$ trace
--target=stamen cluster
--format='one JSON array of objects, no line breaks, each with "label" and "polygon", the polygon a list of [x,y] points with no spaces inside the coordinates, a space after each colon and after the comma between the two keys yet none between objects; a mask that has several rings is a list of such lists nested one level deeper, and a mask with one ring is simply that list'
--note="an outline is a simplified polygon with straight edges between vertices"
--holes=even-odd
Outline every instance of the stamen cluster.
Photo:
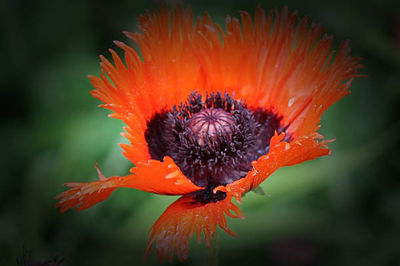
[{"label": "stamen cluster", "polygon": [[261,109],[254,110],[247,108],[246,104],[241,101],[237,101],[227,94],[217,93],[208,94],[204,101],[199,93],[192,93],[188,98],[187,102],[174,107],[170,110],[155,114],[148,124],[148,128],[145,135],[150,149],[150,153],[153,159],[162,160],[164,156],[170,156],[188,178],[196,185],[207,188],[195,195],[199,202],[214,202],[224,198],[225,194],[212,195],[212,188],[221,185],[226,185],[242,178],[252,169],[251,162],[269,152],[269,141],[275,131],[280,132],[284,130],[280,122],[282,118],[272,112]]}]

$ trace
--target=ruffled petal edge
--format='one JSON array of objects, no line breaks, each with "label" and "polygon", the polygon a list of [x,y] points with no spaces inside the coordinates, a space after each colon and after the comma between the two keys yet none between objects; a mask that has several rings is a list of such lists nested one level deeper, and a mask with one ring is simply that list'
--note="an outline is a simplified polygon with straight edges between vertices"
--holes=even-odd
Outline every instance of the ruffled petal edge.
[{"label": "ruffled petal edge", "polygon": [[201,204],[195,201],[191,194],[183,196],[168,207],[150,229],[151,235],[145,252],[144,257],[151,251],[154,241],[156,245],[156,251],[160,263],[165,259],[171,263],[175,252],[180,261],[187,260],[189,253],[189,240],[195,233],[200,244],[202,240],[202,232],[204,235],[204,241],[209,249],[211,245],[209,240],[216,235],[217,225],[232,236],[236,236],[236,234],[228,228],[225,215],[234,218],[244,218],[243,214],[237,206],[232,203],[232,196],[228,194],[225,199],[214,203]]}]

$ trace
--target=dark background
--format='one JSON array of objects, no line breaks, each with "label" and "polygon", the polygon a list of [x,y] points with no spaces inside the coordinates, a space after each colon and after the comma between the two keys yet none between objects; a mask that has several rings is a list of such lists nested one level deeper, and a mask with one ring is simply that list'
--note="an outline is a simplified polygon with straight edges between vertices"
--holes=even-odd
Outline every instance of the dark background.
[{"label": "dark background", "polygon": [[[158,7],[161,1],[141,2],[126,0],[115,3],[108,1],[19,1],[5,0],[0,3],[1,31],[0,47],[1,55],[0,84],[1,105],[0,156],[1,175],[0,196],[0,265],[16,265],[17,259],[40,263],[57,256],[64,258],[62,265],[142,265],[142,256],[148,237],[148,229],[175,197],[158,196],[134,190],[120,189],[104,202],[84,212],[69,211],[62,215],[56,210],[54,197],[65,189],[61,184],[67,181],[89,181],[97,178],[93,166],[97,161],[105,176],[126,174],[131,165],[122,155],[117,144],[126,141],[118,134],[122,129],[122,122],[106,117],[108,111],[96,107],[100,102],[88,95],[91,88],[87,75],[100,73],[98,54],[103,54],[110,58],[107,48],[114,47],[112,40],[121,40],[133,45],[120,31],[125,30],[135,31],[135,18],[147,8]],[[399,110],[400,86],[400,2],[395,0],[365,1],[212,1],[188,1],[198,16],[207,10],[218,23],[222,24],[227,13],[238,17],[238,10],[246,10],[253,13],[258,2],[266,9],[288,6],[324,25],[329,33],[334,34],[336,48],[340,40],[351,39],[352,55],[362,57],[365,69],[361,71],[367,78],[357,79],[352,86],[352,93],[330,108],[323,116],[321,132],[328,138],[337,138],[331,146],[333,155],[295,166],[281,169],[271,176],[262,186],[270,197],[248,193],[240,206],[247,219],[228,219],[228,224],[239,236],[234,238],[221,231],[218,237],[220,265],[400,265],[400,157],[399,153],[400,127]],[[188,265],[204,265],[206,248],[192,241]],[[157,263],[154,250],[148,258],[148,266]],[[167,6],[174,6],[174,1],[168,1]]]}]

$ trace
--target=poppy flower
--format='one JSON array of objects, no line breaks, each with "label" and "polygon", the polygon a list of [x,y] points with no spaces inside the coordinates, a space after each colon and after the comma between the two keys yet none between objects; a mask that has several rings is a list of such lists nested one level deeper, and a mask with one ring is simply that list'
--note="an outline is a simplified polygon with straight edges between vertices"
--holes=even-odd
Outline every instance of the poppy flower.
[{"label": "poppy flower", "polygon": [[152,227],[146,254],[150,251],[154,242],[160,261],[164,258],[171,262],[175,252],[180,260],[187,259],[189,239],[195,234],[200,243],[203,233],[206,245],[210,246],[210,238],[214,237],[218,226],[231,235],[236,235],[227,226],[226,217],[245,218],[233,201],[240,203],[242,195],[258,186],[277,169],[329,154],[328,141],[318,131],[321,116],[328,107],[346,95],[360,65],[360,58],[351,57],[348,41],[343,42],[336,53],[331,51],[332,37],[324,33],[324,28],[305,17],[300,19],[296,12],[290,12],[287,7],[280,10],[274,9],[267,13],[260,7],[256,7],[254,19],[246,12],[240,12],[240,19],[227,17],[224,31],[207,13],[195,20],[191,9],[178,6],[172,12],[163,7],[158,11],[148,11],[139,17],[138,33],[124,33],[140,46],[142,59],[134,49],[122,42],[114,41],[124,52],[124,63],[114,50],[110,50],[114,63],[101,56],[101,77],[89,76],[95,89],[90,93],[103,102],[101,106],[113,111],[110,117],[121,119],[125,124],[123,136],[129,140],[129,144],[121,144],[124,154],[134,165],[127,176],[104,177],[98,169],[100,180],[86,183],[65,183],[70,189],[60,194],[58,205],[62,212],[74,207],[78,210],[86,209],[106,199],[116,188],[125,187],[163,195],[184,195],[166,209]]}]

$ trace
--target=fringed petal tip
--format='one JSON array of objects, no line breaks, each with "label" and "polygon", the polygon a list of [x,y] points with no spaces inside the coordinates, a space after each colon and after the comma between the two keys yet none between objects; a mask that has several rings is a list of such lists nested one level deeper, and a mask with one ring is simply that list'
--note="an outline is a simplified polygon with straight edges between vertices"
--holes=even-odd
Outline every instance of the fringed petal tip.
[{"label": "fringed petal tip", "polygon": [[89,183],[65,183],[64,185],[72,188],[58,195],[55,199],[60,201],[56,205],[57,208],[60,208],[60,212],[64,212],[72,208],[77,207],[77,211],[83,210],[91,207],[97,203],[102,201],[109,197],[115,188],[106,187],[103,181],[96,181]]},{"label": "fringed petal tip", "polygon": [[54,198],[57,200],[59,200],[56,206],[62,213],[71,208],[77,207],[77,211],[83,210],[91,207],[97,203],[102,201],[109,197],[113,191],[118,187],[115,186],[116,182],[121,177],[115,177],[107,178],[102,174],[96,163],[95,168],[98,174],[99,181],[95,181],[87,183],[83,183],[75,182],[65,183],[64,185],[71,188],[68,190],[63,192]]},{"label": "fringed petal tip", "polygon": [[195,233],[199,244],[202,240],[202,233],[207,247],[211,247],[210,239],[216,235],[217,225],[232,236],[236,236],[236,234],[228,228],[225,215],[234,218],[244,218],[243,214],[238,207],[231,202],[232,197],[229,195],[223,200],[213,203],[202,204],[195,201],[191,195],[185,195],[170,205],[151,228],[151,235],[144,255],[144,259],[151,250],[154,242],[156,245],[156,252],[160,263],[165,259],[171,263],[175,252],[180,261],[184,261],[188,258],[189,250],[189,240]]},{"label": "fringed petal tip", "polygon": [[190,193],[204,188],[196,185],[183,174],[178,167],[170,157],[166,156],[163,162],[149,159],[147,163],[141,162],[130,170],[134,173],[126,176],[117,176],[106,178],[95,164],[95,168],[98,174],[99,180],[86,183],[65,183],[70,189],[62,193],[55,198],[60,201],[56,205],[62,213],[71,208],[78,207],[77,210],[81,210],[86,209],[108,198],[114,190],[120,187],[132,188],[157,194],[172,195],[181,195]]}]

